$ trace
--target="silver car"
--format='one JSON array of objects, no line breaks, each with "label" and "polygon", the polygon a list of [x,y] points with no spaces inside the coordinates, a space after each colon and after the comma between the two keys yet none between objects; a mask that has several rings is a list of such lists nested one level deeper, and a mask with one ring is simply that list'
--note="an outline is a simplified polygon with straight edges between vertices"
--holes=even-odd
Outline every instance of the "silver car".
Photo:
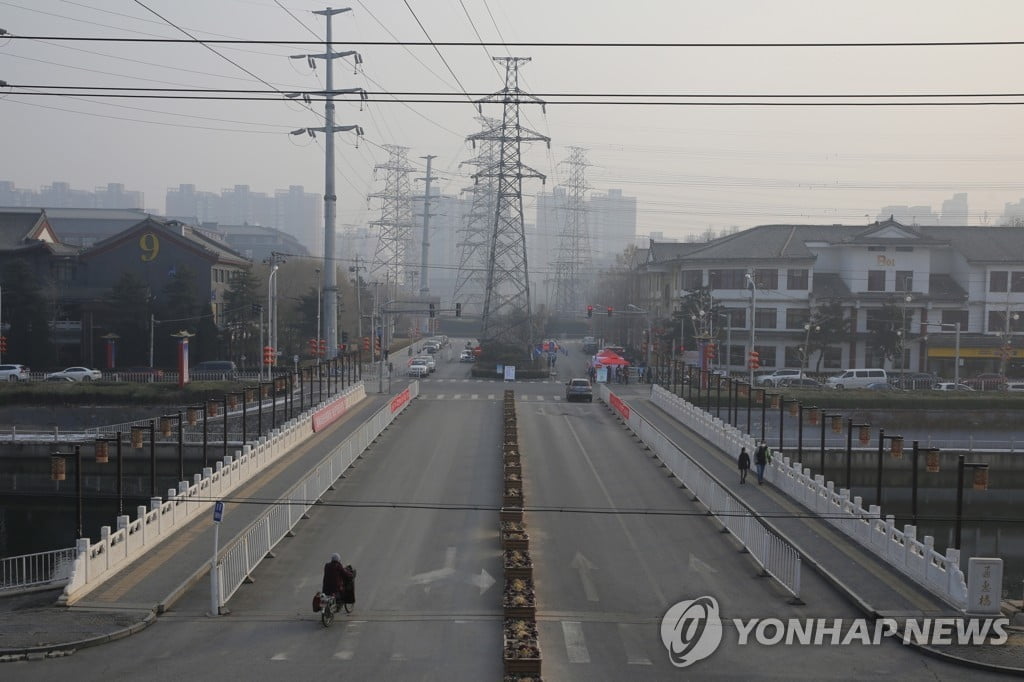
[{"label": "silver car", "polygon": [[70,378],[74,381],[85,381],[102,380],[102,375],[100,370],[77,366],[75,367],[69,367],[57,372],[50,373],[45,376],[45,379],[49,380],[53,378],[64,377]]}]

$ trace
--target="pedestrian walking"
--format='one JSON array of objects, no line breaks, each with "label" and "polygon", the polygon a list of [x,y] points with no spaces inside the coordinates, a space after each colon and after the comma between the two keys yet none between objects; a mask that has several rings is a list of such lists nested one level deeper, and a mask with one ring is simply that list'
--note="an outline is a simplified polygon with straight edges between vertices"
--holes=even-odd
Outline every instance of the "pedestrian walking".
[{"label": "pedestrian walking", "polygon": [[754,461],[759,485],[763,484],[764,472],[768,461],[767,446],[762,440],[755,451]]},{"label": "pedestrian walking", "polygon": [[740,483],[745,485],[745,480],[749,470],[751,462],[749,454],[747,452],[745,447],[743,447],[738,457],[738,466],[740,474]]}]

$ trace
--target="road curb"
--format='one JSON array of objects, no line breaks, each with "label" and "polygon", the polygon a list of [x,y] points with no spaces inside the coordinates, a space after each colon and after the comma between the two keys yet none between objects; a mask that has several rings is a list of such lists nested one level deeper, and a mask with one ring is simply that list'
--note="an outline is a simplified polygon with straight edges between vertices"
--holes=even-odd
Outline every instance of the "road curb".
[{"label": "road curb", "polygon": [[103,635],[56,644],[31,647],[19,647],[8,649],[0,649],[0,662],[11,662],[25,660],[41,660],[45,658],[53,658],[72,655],[77,650],[115,641],[136,634],[155,622],[157,615],[155,609],[149,611],[143,619],[131,625]]}]

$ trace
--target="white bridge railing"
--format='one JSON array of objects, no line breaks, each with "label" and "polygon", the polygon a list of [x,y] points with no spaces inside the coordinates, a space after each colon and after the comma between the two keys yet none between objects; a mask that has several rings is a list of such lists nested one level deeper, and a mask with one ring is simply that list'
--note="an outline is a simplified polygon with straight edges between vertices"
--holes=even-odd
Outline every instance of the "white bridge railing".
[{"label": "white bridge railing", "polygon": [[359,382],[323,404],[315,406],[274,431],[269,435],[216,463],[216,469],[206,468],[202,474],[196,474],[193,483],[182,481],[177,489],[168,490],[167,499],[152,498],[149,510],[144,506],[137,507],[137,518],[133,520],[127,515],[117,517],[117,529],[113,531],[108,525],[102,528],[100,540],[93,544],[88,537],[79,539],[69,579],[60,602],[72,604],[170,536],[200,514],[208,511],[216,500],[228,494],[300,443],[313,435],[312,422],[313,414],[327,405],[345,401],[350,407],[366,397],[364,383]]},{"label": "white bridge railing", "polygon": [[76,550],[72,548],[63,549],[4,558],[0,558],[0,595],[7,591],[25,591],[37,588],[55,587],[63,584],[67,581]]},{"label": "white bridge railing", "polygon": [[[814,475],[799,462],[791,462],[789,457],[773,457],[766,469],[764,478],[777,487],[920,585],[960,609],[967,608],[967,586],[961,566],[960,550],[949,547],[944,555],[934,550],[934,538],[926,535],[922,541],[917,540],[917,527],[908,524],[901,530],[896,528],[893,515],[882,517],[880,506],[872,505],[864,510],[860,496],[850,499],[850,492],[844,488],[836,491],[834,481],[825,481],[823,475]],[[738,453],[742,446],[752,453],[756,447],[755,439],[659,386],[653,386],[651,396],[653,403],[726,453]]]},{"label": "white bridge railing", "polygon": [[601,384],[599,388],[601,398],[664,463],[669,469],[744,547],[767,574],[773,576],[798,602],[800,598],[801,559],[798,551],[771,531],[711,473],[681,450],[659,430],[633,411],[605,385]]},{"label": "white bridge railing", "polygon": [[410,385],[337,446],[304,478],[273,504],[218,554],[215,598],[218,611],[247,579],[259,564],[358,457],[388,426],[395,418],[419,393],[419,382],[413,381]]}]

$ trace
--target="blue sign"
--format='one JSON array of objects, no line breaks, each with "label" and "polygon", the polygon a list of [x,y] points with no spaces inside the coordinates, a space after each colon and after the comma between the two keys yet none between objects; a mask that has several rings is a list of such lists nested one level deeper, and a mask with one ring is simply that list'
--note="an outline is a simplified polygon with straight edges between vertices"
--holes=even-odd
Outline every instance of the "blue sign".
[{"label": "blue sign", "polygon": [[214,507],[214,523],[220,523],[223,517],[224,505],[223,501],[216,501]]}]

